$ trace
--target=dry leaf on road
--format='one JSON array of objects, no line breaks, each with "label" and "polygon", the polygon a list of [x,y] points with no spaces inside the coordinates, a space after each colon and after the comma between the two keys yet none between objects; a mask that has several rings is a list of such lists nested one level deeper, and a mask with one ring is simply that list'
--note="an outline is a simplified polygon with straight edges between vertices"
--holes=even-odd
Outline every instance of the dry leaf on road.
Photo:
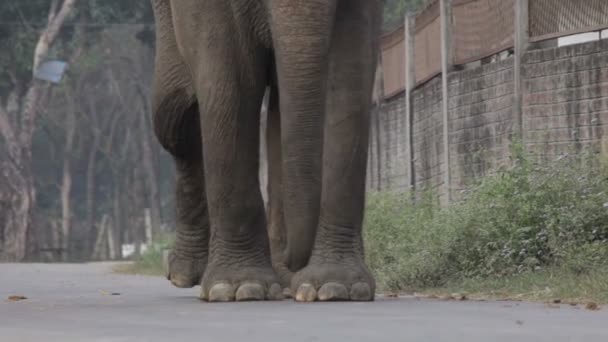
[{"label": "dry leaf on road", "polygon": [[585,308],[592,311],[596,311],[600,310],[600,306],[596,303],[594,302],[590,302],[586,304]]}]

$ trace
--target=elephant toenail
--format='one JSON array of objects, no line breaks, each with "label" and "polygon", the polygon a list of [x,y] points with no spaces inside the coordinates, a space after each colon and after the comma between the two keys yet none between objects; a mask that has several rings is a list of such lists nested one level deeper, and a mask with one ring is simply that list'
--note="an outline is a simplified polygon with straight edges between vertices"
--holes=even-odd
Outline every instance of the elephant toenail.
[{"label": "elephant toenail", "polygon": [[274,284],[269,287],[268,292],[267,300],[280,300],[284,299],[284,298],[281,285],[277,283]]},{"label": "elephant toenail", "polygon": [[219,283],[211,287],[209,291],[208,300],[211,302],[220,302],[235,301],[235,288],[231,284],[223,283]]},{"label": "elephant toenail", "polygon": [[319,290],[318,295],[319,300],[324,301],[332,301],[349,300],[349,294],[347,288],[343,284],[332,282],[324,284]]},{"label": "elephant toenail", "polygon": [[168,278],[172,284],[176,287],[181,288],[190,288],[194,286],[194,284],[192,280],[184,276],[176,275],[174,275],[173,274],[168,276]]},{"label": "elephant toenail", "polygon": [[296,295],[296,301],[301,302],[312,302],[316,300],[317,292],[314,286],[310,284],[302,284],[298,289]]},{"label": "elephant toenail", "polygon": [[255,283],[245,283],[240,286],[236,292],[236,301],[244,301],[263,300],[265,296],[264,295],[264,288],[262,285]]},{"label": "elephant toenail", "polygon": [[208,301],[209,299],[208,295],[204,289],[201,289],[199,296],[199,299],[204,301]]},{"label": "elephant toenail", "polygon": [[373,300],[374,295],[373,294],[370,287],[368,283],[358,282],[360,283],[356,283],[351,287],[350,296],[351,300],[356,301],[368,301]]}]

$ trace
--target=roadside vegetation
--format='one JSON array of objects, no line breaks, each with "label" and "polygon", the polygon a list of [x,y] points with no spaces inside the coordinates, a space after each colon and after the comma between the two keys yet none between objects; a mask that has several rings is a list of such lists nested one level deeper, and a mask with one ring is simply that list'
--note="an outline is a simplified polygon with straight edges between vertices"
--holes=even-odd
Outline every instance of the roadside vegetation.
[{"label": "roadside vegetation", "polygon": [[163,251],[169,250],[173,244],[173,236],[172,235],[165,235],[161,237],[148,248],[139,256],[136,256],[132,262],[119,264],[113,268],[116,273],[136,274],[142,275],[165,276],[165,267],[163,257]]},{"label": "roadside vegetation", "polygon": [[[472,299],[513,299],[545,301],[608,303],[608,164],[590,156],[566,156],[554,161],[534,162],[517,148],[512,167],[498,172],[481,180],[459,201],[446,208],[439,207],[435,196],[428,194],[414,201],[410,194],[384,193],[371,194],[368,199],[364,232],[367,261],[377,280],[379,291],[392,294],[411,293],[440,297],[463,294]],[[155,275],[163,275],[162,250],[170,246],[171,242],[156,243],[131,264],[119,266],[119,272]]]},{"label": "roadside vegetation", "polygon": [[443,296],[453,293],[466,293],[468,297],[568,301],[572,302],[593,301],[608,303],[608,165],[592,156],[566,156],[554,161],[533,162],[518,148],[515,152],[514,166],[487,177],[471,188],[464,199],[446,208],[440,208],[432,194],[413,202],[408,194],[379,193],[370,196],[366,212],[365,237],[368,262],[377,279],[379,290],[390,293],[418,293]]}]

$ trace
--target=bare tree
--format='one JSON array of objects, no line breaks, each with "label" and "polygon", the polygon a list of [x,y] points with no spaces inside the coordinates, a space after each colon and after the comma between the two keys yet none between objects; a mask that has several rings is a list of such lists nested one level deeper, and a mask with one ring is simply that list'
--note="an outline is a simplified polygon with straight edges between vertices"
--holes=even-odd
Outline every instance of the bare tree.
[{"label": "bare tree", "polygon": [[[27,240],[32,221],[32,212],[36,202],[36,192],[31,170],[32,140],[35,129],[39,102],[47,88],[43,82],[32,78],[24,97],[20,94],[17,88],[9,94],[6,103],[0,106],[0,133],[4,139],[8,157],[2,165],[2,176],[9,180],[8,194],[4,195],[9,203],[9,207],[4,214],[4,244],[1,258],[5,260],[18,261],[22,260],[26,257],[27,247]],[[76,0],[53,0],[49,9],[47,25],[42,31],[36,44],[33,59],[33,72],[37,70],[41,63],[45,59],[67,17],[72,13]],[[18,83],[15,77],[14,83]]]},{"label": "bare tree", "polygon": [[148,204],[150,208],[152,231],[152,236],[158,236],[162,222],[157,164],[154,161],[154,157],[151,136],[152,129],[148,117],[150,111],[147,103],[148,99],[145,95],[140,83],[137,86],[141,109],[138,114],[140,123],[139,128],[139,133],[141,137],[142,155],[143,166],[147,181],[146,183],[148,190],[147,194]]},{"label": "bare tree", "polygon": [[134,132],[138,137],[139,148],[141,152],[141,166],[145,181],[144,194],[145,198],[144,205],[149,209],[152,232],[152,236],[158,236],[162,222],[158,163],[156,162],[155,149],[158,145],[153,142],[151,120],[151,111],[148,103],[150,98],[149,89],[150,80],[146,78],[148,71],[145,67],[146,51],[132,49],[125,52],[115,60],[114,67],[121,72],[119,76],[114,73],[110,73],[109,77],[116,89],[117,96],[126,115],[132,115],[136,117],[137,123]]},{"label": "bare tree", "polygon": [[[108,141],[109,132],[115,117],[120,114],[121,110],[120,103],[113,96],[103,96],[105,91],[111,94],[111,90],[108,90],[108,81],[103,77],[95,73],[90,75],[95,81],[89,83],[95,83],[86,88],[83,94],[83,100],[87,103],[86,110],[90,119],[90,128],[92,136],[92,141],[89,146],[89,152],[86,175],[86,209],[87,213],[86,228],[89,233],[89,238],[85,248],[92,250],[94,243],[100,238],[96,237],[103,231],[96,229],[96,216],[97,210],[96,201],[97,197],[96,190],[97,186],[96,179],[98,155],[102,149],[103,143]],[[108,103],[108,98],[113,99],[113,103]]]}]

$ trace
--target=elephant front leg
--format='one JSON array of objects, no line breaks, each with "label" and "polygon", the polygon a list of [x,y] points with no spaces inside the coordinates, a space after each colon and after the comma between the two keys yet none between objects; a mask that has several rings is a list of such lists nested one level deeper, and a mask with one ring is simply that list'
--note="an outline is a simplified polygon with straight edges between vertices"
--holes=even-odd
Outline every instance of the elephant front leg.
[{"label": "elephant front leg", "polygon": [[176,165],[177,180],[176,189],[176,238],[174,247],[169,256],[167,277],[175,286],[186,288],[200,284],[207,262],[209,234],[209,224],[204,182],[200,125],[200,118],[190,75],[178,52],[177,44],[175,40],[172,16],[169,2],[165,0],[153,0],[157,29],[155,79],[153,105],[154,130],[159,142],[174,158]]},{"label": "elephant front leg", "polygon": [[[205,169],[211,229],[209,260],[202,283],[201,298],[213,302],[222,301],[269,300],[282,298],[282,288],[271,264],[270,253],[265,214],[257,174],[258,167],[259,131],[259,111],[263,89],[243,87],[236,79],[220,79],[213,83],[217,90],[210,90],[200,97],[211,104],[204,112],[209,114],[202,116],[202,124]],[[230,68],[243,63],[241,62],[230,63]]]},{"label": "elephant front leg", "polygon": [[321,171],[323,147],[323,126],[325,103],[327,62],[335,13],[336,1],[309,1],[271,0],[269,4],[278,83],[280,103],[281,182],[283,221],[287,231],[285,253],[286,265],[292,273],[299,270],[307,264],[313,247],[316,227],[318,222],[321,194]]},{"label": "elephant front leg", "polygon": [[330,56],[324,150],[321,210],[314,246],[307,266],[296,274],[292,281],[292,291],[298,301],[331,300],[374,300],[375,282],[364,261],[362,234],[362,225],[365,197],[365,184],[369,119],[374,71],[376,63],[376,35],[380,17],[378,5],[379,1],[367,0],[353,0],[339,2]]},{"label": "elephant front leg", "polygon": [[[186,94],[186,90],[175,91],[173,96],[166,96],[154,112],[154,121],[155,131],[160,143],[174,157],[177,177],[176,184],[176,235],[175,244],[169,256],[167,277],[175,287],[188,288],[200,284],[207,262],[209,235],[209,225],[203,168],[202,151],[199,125],[199,115],[196,104],[192,102]],[[162,90],[161,86],[156,88]]]},{"label": "elephant front leg", "polygon": [[177,34],[184,58],[192,74],[200,110],[200,116],[205,180],[210,226],[210,234],[208,262],[201,284],[201,298],[211,302],[276,299],[281,298],[282,290],[271,264],[265,214],[258,178],[259,160],[259,133],[260,110],[266,84],[266,74],[269,51],[257,42],[254,30],[244,21],[237,20],[232,1],[218,1],[180,0],[172,2]]},{"label": "elephant front leg", "polygon": [[169,256],[167,277],[175,287],[189,288],[200,284],[208,261],[209,225],[202,164],[202,160],[194,161],[176,160],[177,177],[176,192],[176,238],[174,247]]}]

